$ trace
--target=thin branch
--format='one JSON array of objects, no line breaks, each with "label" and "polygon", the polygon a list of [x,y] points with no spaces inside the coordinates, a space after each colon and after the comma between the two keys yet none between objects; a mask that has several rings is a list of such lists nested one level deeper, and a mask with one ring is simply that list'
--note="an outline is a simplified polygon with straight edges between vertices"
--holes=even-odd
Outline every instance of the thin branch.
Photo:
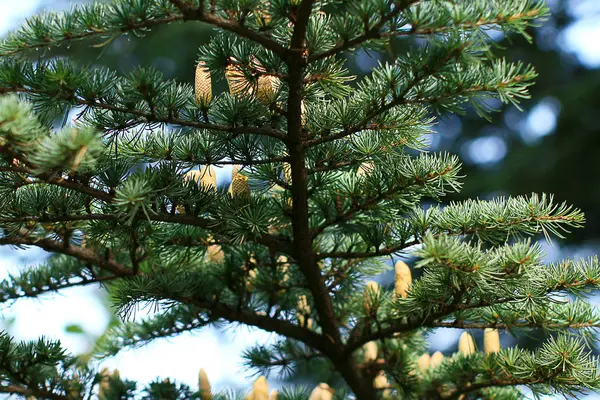
[{"label": "thin branch", "polygon": [[196,299],[189,297],[178,297],[173,299],[184,303],[193,305],[205,310],[213,317],[222,318],[231,322],[238,322],[250,326],[254,326],[269,332],[277,333],[283,336],[297,340],[326,354],[331,354],[330,342],[329,339],[322,335],[285,320],[276,319],[265,315],[260,315],[249,310],[236,309],[221,303],[215,303]]},{"label": "thin branch", "polygon": [[308,64],[337,54],[344,51],[358,46],[370,40],[380,38],[384,36],[384,33],[379,30],[388,22],[392,20],[411,6],[420,2],[420,0],[410,0],[405,2],[400,1],[390,13],[385,15],[374,25],[363,34],[352,39],[345,40],[343,43],[333,48],[323,52],[308,57]]},{"label": "thin branch", "polygon": [[126,266],[110,258],[100,256],[94,252],[86,248],[64,243],[50,239],[39,239],[27,237],[28,233],[23,229],[19,232],[19,236],[7,236],[0,238],[0,245],[8,245],[23,246],[21,245],[35,246],[50,252],[58,253],[68,255],[97,266],[102,269],[120,276],[129,276],[133,275],[132,270]]},{"label": "thin branch", "polygon": [[[118,106],[111,104],[86,100],[72,95],[70,99],[76,104],[104,110],[129,114],[144,118],[147,122],[151,122],[169,124],[198,129],[203,129],[215,131],[232,133],[236,135],[245,134],[254,134],[262,136],[272,137],[284,141],[286,137],[284,132],[278,129],[273,128],[245,126],[236,127],[202,122],[177,118],[160,118],[154,113],[147,113],[136,109]],[[23,93],[52,95],[56,93],[32,89],[22,86],[13,86],[9,88],[0,88],[0,94],[9,93]]]},{"label": "thin branch", "polygon": [[5,393],[21,395],[24,397],[43,398],[57,400],[69,400],[69,397],[53,393],[46,390],[40,389],[31,389],[24,387],[13,385],[0,385],[0,393]]},{"label": "thin branch", "polygon": [[184,20],[193,20],[200,21],[237,34],[261,45],[266,48],[285,60],[288,50],[276,41],[268,36],[245,27],[238,22],[220,17],[212,13],[205,13],[203,9],[199,7],[197,8],[185,3],[180,0],[170,0],[171,3],[178,7],[182,14]]}]

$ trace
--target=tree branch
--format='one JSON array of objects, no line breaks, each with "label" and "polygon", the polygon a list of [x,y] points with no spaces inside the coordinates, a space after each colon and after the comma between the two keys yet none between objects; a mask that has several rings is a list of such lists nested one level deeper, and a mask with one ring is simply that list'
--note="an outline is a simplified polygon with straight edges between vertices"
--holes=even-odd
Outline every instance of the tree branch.
[{"label": "tree branch", "polygon": [[99,256],[94,252],[86,248],[60,242],[50,239],[38,239],[27,237],[27,230],[21,229],[18,236],[7,236],[0,238],[0,245],[13,245],[17,246],[22,245],[36,246],[47,251],[72,256],[80,260],[96,265],[100,268],[120,276],[129,276],[133,275],[133,271],[126,266],[112,259]]},{"label": "tree branch", "polygon": [[24,387],[13,385],[0,385],[0,393],[4,393],[15,394],[20,395],[24,397],[43,398],[55,400],[69,400],[69,397],[61,395],[56,394],[45,390],[39,389],[31,389]]},{"label": "tree branch", "polygon": [[392,20],[408,8],[413,5],[420,2],[422,0],[409,0],[407,1],[394,1],[395,7],[389,14],[385,15],[374,25],[363,34],[352,39],[347,39],[341,44],[327,51],[309,56],[308,63],[311,63],[337,54],[360,45],[367,41],[380,38],[384,36],[384,33],[379,30],[388,22]]}]

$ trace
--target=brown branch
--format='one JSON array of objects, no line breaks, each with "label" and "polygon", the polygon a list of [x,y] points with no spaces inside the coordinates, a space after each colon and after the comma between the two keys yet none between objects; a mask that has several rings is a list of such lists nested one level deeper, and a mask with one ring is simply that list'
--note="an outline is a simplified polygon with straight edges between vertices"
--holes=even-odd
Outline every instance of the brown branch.
[{"label": "brown branch", "polygon": [[417,239],[409,242],[400,242],[392,246],[390,246],[370,252],[371,251],[355,252],[330,252],[318,253],[316,256],[318,260],[330,258],[339,259],[361,259],[378,257],[391,255],[409,247],[416,245],[420,243]]},{"label": "brown branch", "polygon": [[500,329],[523,328],[536,328],[559,329],[575,329],[600,328],[600,324],[591,322],[577,323],[564,323],[542,322],[525,321],[509,323],[511,324],[496,322],[471,322],[459,320],[453,321],[435,321],[425,326],[434,328],[439,327],[447,328],[470,329],[482,329],[491,328]]},{"label": "brown branch", "polygon": [[0,393],[4,393],[15,394],[20,395],[24,397],[43,398],[55,400],[69,400],[69,397],[53,393],[49,391],[41,389],[32,389],[15,385],[0,385]]},{"label": "brown branch", "polygon": [[[198,129],[203,129],[215,131],[232,133],[236,135],[245,134],[254,134],[262,136],[272,137],[284,141],[286,137],[284,132],[274,128],[245,126],[238,127],[200,122],[191,120],[186,120],[178,118],[160,118],[154,113],[148,113],[134,109],[96,101],[92,101],[77,97],[73,93],[69,99],[75,104],[109,111],[125,113],[144,118],[148,122],[152,122],[176,125]],[[0,94],[9,93],[18,93],[41,94],[52,96],[57,94],[53,92],[38,90],[21,86],[12,86],[10,87],[0,88]]]},{"label": "brown branch", "polygon": [[287,56],[288,50],[273,39],[268,36],[245,27],[238,22],[220,17],[213,13],[205,13],[201,7],[196,8],[180,0],[170,0],[170,2],[180,9],[183,15],[184,20],[193,20],[200,21],[237,34],[261,45],[276,54],[283,59]]},{"label": "brown branch", "polygon": [[50,252],[58,253],[72,256],[80,260],[96,265],[100,268],[120,276],[129,276],[133,275],[132,270],[126,266],[110,258],[101,257],[94,252],[86,248],[64,243],[50,239],[38,239],[27,237],[28,233],[23,229],[19,232],[19,236],[7,236],[0,238],[0,245],[13,245],[18,246],[20,245],[35,246]]},{"label": "brown branch", "polygon": [[189,297],[179,297],[174,299],[184,303],[193,305],[205,310],[213,317],[224,319],[231,322],[238,322],[250,326],[257,327],[266,331],[276,333],[299,341],[326,354],[330,353],[329,340],[323,335],[297,325],[285,320],[276,319],[265,315],[260,315],[249,310],[236,309],[224,304],[205,301]]},{"label": "brown branch", "polygon": [[383,33],[379,31],[386,23],[392,20],[408,8],[413,5],[420,2],[420,0],[410,0],[408,1],[398,1],[394,9],[390,13],[385,15],[374,25],[363,34],[352,39],[346,40],[341,44],[333,48],[323,52],[309,56],[308,61],[310,63],[332,56],[349,49],[353,48],[373,39],[377,39],[383,37]]}]

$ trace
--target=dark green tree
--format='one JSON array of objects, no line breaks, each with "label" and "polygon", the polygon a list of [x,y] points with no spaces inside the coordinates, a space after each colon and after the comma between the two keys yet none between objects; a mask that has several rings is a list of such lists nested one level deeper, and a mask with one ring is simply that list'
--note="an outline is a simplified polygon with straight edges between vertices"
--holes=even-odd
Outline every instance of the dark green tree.
[{"label": "dark green tree", "polygon": [[[123,348],[215,324],[244,324],[278,334],[278,341],[246,350],[248,370],[286,375],[303,368],[320,368],[323,382],[313,389],[285,388],[277,398],[318,400],[351,397],[358,399],[397,398],[417,399],[520,398],[523,385],[538,393],[574,394],[599,388],[597,361],[589,352],[593,332],[600,323],[597,310],[584,295],[600,285],[599,261],[542,263],[542,251],[530,238],[541,233],[549,239],[585,223],[582,212],[544,195],[466,201],[442,207],[433,204],[461,188],[460,163],[456,156],[423,152],[437,114],[462,113],[468,106],[485,118],[492,110],[490,98],[518,106],[537,76],[532,67],[498,58],[488,30],[526,36],[528,26],[545,18],[548,10],[542,2],[525,0],[360,0],[125,0],[32,18],[0,45],[0,202],[1,245],[39,247],[56,254],[47,262],[0,283],[0,296],[4,302],[41,295],[75,285],[104,284],[119,315],[126,319],[148,303],[160,311],[152,320],[131,321],[111,330],[95,349],[96,358],[113,355]],[[212,393],[203,372],[197,390],[164,379],[141,388],[113,373],[97,372],[53,342],[17,343],[5,333],[0,338],[0,391],[47,399],[116,398],[181,399],[239,398],[239,393]],[[197,55],[195,86],[168,80],[153,68],[144,67],[125,73],[62,58],[30,60],[27,54],[85,39],[102,46],[124,34],[142,35],[155,26],[182,22],[209,25],[218,31]],[[380,53],[390,49],[391,40],[420,38],[416,45],[358,81],[345,67],[345,52],[361,49]],[[484,352],[477,352],[470,334],[464,333],[454,356],[427,355],[426,331],[445,327],[484,331]],[[500,349],[498,331],[536,328],[557,332],[533,351],[516,348]],[[393,288],[369,281],[389,268],[385,262],[397,254],[414,254],[421,278],[412,280],[412,268],[398,260]],[[260,377],[246,399],[265,400],[269,397],[266,379]],[[216,169],[232,167],[231,183],[217,186]],[[77,121],[53,130],[53,122],[76,111]],[[226,82],[227,90],[219,92],[218,81]]]}]

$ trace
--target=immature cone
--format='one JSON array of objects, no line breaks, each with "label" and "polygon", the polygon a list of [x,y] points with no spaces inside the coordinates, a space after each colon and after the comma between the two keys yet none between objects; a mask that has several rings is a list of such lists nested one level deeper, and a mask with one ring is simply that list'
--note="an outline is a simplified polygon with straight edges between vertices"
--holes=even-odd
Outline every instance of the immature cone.
[{"label": "immature cone", "polygon": [[473,339],[471,335],[467,332],[463,332],[460,337],[458,347],[459,353],[460,353],[464,355],[469,355],[474,353],[475,351],[475,344]]},{"label": "immature cone", "polygon": [[240,174],[236,174],[232,179],[229,190],[230,195],[234,197],[248,197],[250,194],[250,189],[248,181],[248,177]]},{"label": "immature cone", "polygon": [[374,163],[371,161],[366,161],[368,162],[363,162],[358,169],[356,173],[357,176],[359,177],[364,175],[368,175],[372,173],[374,169]]},{"label": "immature cone", "polygon": [[257,88],[257,97],[259,101],[265,104],[273,103],[280,83],[278,78],[274,76],[268,75],[262,75],[258,77]]},{"label": "immature cone", "polygon": [[376,342],[375,341],[371,341],[363,345],[364,353],[364,362],[367,364],[371,363],[377,360],[378,354],[378,347]]},{"label": "immature cone", "polygon": [[408,265],[402,261],[398,260],[395,265],[395,285],[394,290],[395,297],[399,296],[406,300],[408,289],[412,283],[412,278],[411,271]]},{"label": "immature cone", "polygon": [[367,283],[363,296],[364,298],[364,306],[365,310],[368,314],[373,313],[377,309],[379,301],[380,295],[381,295],[379,286],[375,281],[371,281]]},{"label": "immature cone", "polygon": [[220,245],[216,244],[212,244],[214,245],[209,245],[207,250],[207,254],[209,262],[216,263],[222,263],[224,259],[224,254]]},{"label": "immature cone", "polygon": [[500,342],[498,330],[490,328],[486,328],[484,331],[484,353],[489,354],[496,353],[500,351]]},{"label": "immature cone", "polygon": [[444,357],[442,353],[438,351],[431,356],[430,364],[430,368],[435,368],[439,366],[443,361]]},{"label": "immature cone", "polygon": [[426,354],[421,355],[417,361],[417,366],[418,370],[422,373],[425,373],[430,366],[431,362],[431,358],[429,354],[425,353]]},{"label": "immature cone", "polygon": [[297,309],[296,316],[300,326],[304,326],[311,330],[312,324],[312,319],[309,317],[311,310],[305,295],[301,295],[298,300],[297,305]]},{"label": "immature cone", "polygon": [[264,376],[260,376],[253,384],[253,387],[249,394],[246,396],[246,400],[269,400],[268,386],[268,382]]},{"label": "immature cone", "polygon": [[202,368],[201,367],[199,374],[199,383],[200,399],[203,400],[211,400],[212,398],[211,391],[211,387],[209,382],[208,377],[204,369]]},{"label": "immature cone", "polygon": [[254,281],[256,280],[257,274],[256,270],[254,269],[252,269],[248,271],[248,277],[246,283],[246,289],[250,291],[254,290]]},{"label": "immature cone", "polygon": [[311,394],[309,398],[309,400],[332,400],[333,398],[334,390],[328,385],[324,383],[320,383],[317,387],[315,387]]},{"label": "immature cone", "polygon": [[373,387],[377,389],[384,389],[389,388],[389,382],[386,376],[384,371],[380,371],[373,381]]},{"label": "immature cone", "polygon": [[205,62],[201,61],[197,65],[195,75],[195,90],[196,100],[199,105],[206,105],[211,101],[212,97],[212,92],[211,75],[209,70],[206,66]]},{"label": "immature cone", "polygon": [[217,185],[216,180],[216,174],[212,166],[208,165],[203,167],[199,170],[194,170],[190,171],[184,175],[184,181],[192,180],[204,186],[214,189],[216,189]]},{"label": "immature cone", "polygon": [[225,75],[229,88],[231,96],[236,96],[245,92],[249,95],[251,95],[253,91],[252,88],[248,83],[240,66],[231,64],[226,67]]}]

